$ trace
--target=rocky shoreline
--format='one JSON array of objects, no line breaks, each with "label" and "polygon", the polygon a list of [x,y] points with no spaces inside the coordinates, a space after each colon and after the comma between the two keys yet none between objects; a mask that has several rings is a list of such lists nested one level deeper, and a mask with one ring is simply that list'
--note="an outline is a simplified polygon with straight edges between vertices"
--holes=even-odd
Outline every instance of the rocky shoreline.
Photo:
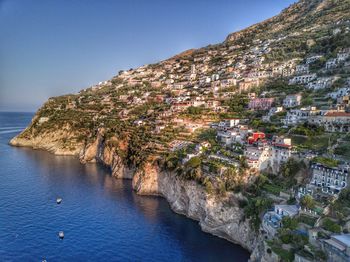
[{"label": "rocky shoreline", "polygon": [[206,193],[203,187],[192,181],[181,179],[174,173],[162,170],[156,163],[147,162],[143,169],[139,170],[125,166],[121,158],[116,154],[114,149],[107,145],[104,140],[103,135],[98,134],[96,140],[92,143],[88,145],[81,144],[76,146],[74,150],[69,150],[63,149],[59,144],[60,139],[50,139],[43,137],[38,137],[34,139],[25,139],[16,137],[11,140],[9,144],[13,146],[24,147],[30,147],[34,149],[43,149],[48,151],[57,155],[70,155],[79,156],[81,163],[94,162],[98,162],[110,168],[113,176],[120,179],[132,179],[132,186],[138,195],[155,195],[163,197],[168,201],[173,211],[199,222],[200,227],[204,231],[225,239],[241,246],[251,253],[250,261],[273,261],[272,257],[267,253],[262,236],[251,228],[249,220],[245,219],[243,209],[240,208],[238,203],[241,195],[229,193],[225,198],[220,197],[210,196]]}]

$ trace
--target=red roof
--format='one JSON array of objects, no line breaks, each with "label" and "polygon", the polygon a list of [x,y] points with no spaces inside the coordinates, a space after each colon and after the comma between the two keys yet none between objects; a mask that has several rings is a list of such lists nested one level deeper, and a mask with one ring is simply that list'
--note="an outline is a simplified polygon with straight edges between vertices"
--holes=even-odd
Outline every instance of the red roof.
[{"label": "red roof", "polygon": [[350,113],[344,112],[328,112],[324,115],[327,117],[350,117]]},{"label": "red roof", "polygon": [[291,148],[293,146],[286,144],[281,144],[275,143],[272,145],[279,147]]}]

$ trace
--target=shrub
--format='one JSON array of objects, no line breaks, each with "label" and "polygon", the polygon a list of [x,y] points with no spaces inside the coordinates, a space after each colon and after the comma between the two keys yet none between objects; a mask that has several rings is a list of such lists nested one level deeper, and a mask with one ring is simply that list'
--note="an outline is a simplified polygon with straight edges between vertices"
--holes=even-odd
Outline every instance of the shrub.
[{"label": "shrub", "polygon": [[340,233],[341,231],[341,226],[336,223],[330,219],[328,218],[326,218],[323,222],[323,227],[328,231],[335,233]]},{"label": "shrub", "polygon": [[287,228],[291,230],[295,230],[296,229],[298,225],[298,221],[294,218],[287,217],[283,217],[282,221],[283,227]]},{"label": "shrub", "polygon": [[185,166],[189,168],[196,168],[200,166],[201,164],[201,159],[198,157],[194,157],[192,158],[187,162],[186,162]]},{"label": "shrub", "polygon": [[324,157],[316,157],[312,160],[315,162],[325,165],[329,167],[337,167],[339,163],[339,161],[338,160]]}]

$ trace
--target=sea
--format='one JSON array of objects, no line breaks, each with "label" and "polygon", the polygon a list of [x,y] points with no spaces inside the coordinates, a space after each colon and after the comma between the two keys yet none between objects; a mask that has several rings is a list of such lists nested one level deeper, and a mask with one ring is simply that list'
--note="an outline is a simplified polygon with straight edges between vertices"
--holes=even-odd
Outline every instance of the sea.
[{"label": "sea", "polygon": [[[110,170],[98,164],[81,164],[75,157],[63,156],[56,156],[45,151],[14,147],[8,145],[9,140],[18,134],[30,123],[33,113],[7,113],[0,113],[0,261],[134,261],[232,261],[239,262],[248,260],[250,254],[240,246],[203,232],[197,222],[173,212],[166,200],[160,197],[139,196],[133,192],[130,180],[115,179],[111,175]],[[60,231],[64,231],[64,238],[60,239],[58,235]],[[56,198],[62,198],[61,204],[56,203]]]}]

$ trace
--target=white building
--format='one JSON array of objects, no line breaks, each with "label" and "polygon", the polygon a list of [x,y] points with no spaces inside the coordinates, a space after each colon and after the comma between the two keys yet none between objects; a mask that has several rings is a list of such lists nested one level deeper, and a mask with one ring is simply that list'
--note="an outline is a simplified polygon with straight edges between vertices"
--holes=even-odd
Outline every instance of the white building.
[{"label": "white building", "polygon": [[321,89],[329,88],[334,83],[335,79],[336,78],[330,77],[324,77],[320,78],[317,78],[316,81],[311,82],[307,84],[307,87],[310,89],[318,90]]},{"label": "white building", "polygon": [[39,124],[45,123],[45,122],[49,121],[50,118],[48,117],[40,117],[38,121]]},{"label": "white building", "polygon": [[341,88],[333,92],[327,94],[327,97],[329,97],[333,99],[337,99],[339,98],[350,94],[350,87],[344,87],[342,88]]},{"label": "white building", "polygon": [[328,70],[336,68],[338,66],[338,62],[337,59],[330,59],[326,62],[325,67],[327,70]]},{"label": "white building", "polygon": [[279,168],[281,164],[287,162],[288,160],[292,155],[292,143],[290,138],[280,137],[276,137],[273,142],[272,145],[272,149],[271,166]]},{"label": "white building", "polygon": [[320,55],[316,55],[314,56],[308,57],[306,60],[306,64],[309,64],[314,62],[322,58],[324,56]]},{"label": "white building", "polygon": [[282,112],[283,112],[283,107],[272,107],[267,114],[268,115],[263,116],[262,119],[265,122],[269,122],[271,117],[277,113]]},{"label": "white building", "polygon": [[223,130],[217,132],[217,137],[218,141],[226,145],[227,146],[231,145],[234,143],[238,143],[242,144],[244,141],[244,137],[245,139],[246,135],[245,133],[240,131],[241,130],[237,128],[233,128],[235,129]]},{"label": "white building", "polygon": [[316,79],[317,75],[315,74],[308,74],[306,75],[296,76],[289,80],[289,84],[306,84]]},{"label": "white building", "polygon": [[262,223],[263,229],[265,230],[269,237],[273,237],[278,231],[278,229],[282,227],[282,221],[283,217],[293,217],[299,214],[299,207],[295,205],[275,205],[273,211],[266,212],[264,215]]},{"label": "white building", "polygon": [[295,107],[300,105],[301,103],[301,94],[296,94],[292,95],[287,95],[285,99],[283,101],[283,106],[287,108]]},{"label": "white building", "polygon": [[249,167],[261,171],[265,169],[269,166],[270,159],[272,154],[271,149],[271,147],[267,145],[262,145],[260,146],[249,146],[245,149],[244,154],[246,158],[247,163]]},{"label": "white building", "polygon": [[314,107],[308,107],[310,108],[293,109],[287,112],[286,118],[282,122],[286,125],[296,125],[300,123],[308,121],[308,120],[311,116],[315,116],[319,114],[321,112]]},{"label": "white building", "polygon": [[311,181],[309,185],[315,188],[320,188],[323,193],[330,194],[338,194],[342,189],[346,188],[347,184],[348,172],[348,167],[339,167],[333,168],[317,163],[316,163],[311,166],[312,172],[312,177]]},{"label": "white building", "polygon": [[324,127],[326,132],[338,132],[342,133],[349,132],[350,130],[350,113],[339,111],[341,112],[335,111],[331,111],[327,112],[323,115],[313,117],[309,120],[310,122]]},{"label": "white building", "polygon": [[350,53],[348,52],[342,52],[337,54],[337,58],[338,62],[343,62],[347,60],[350,56]]},{"label": "white building", "polygon": [[300,64],[302,65],[297,65],[296,68],[296,74],[308,74],[309,72],[309,65],[307,64],[303,65],[305,64]]}]

